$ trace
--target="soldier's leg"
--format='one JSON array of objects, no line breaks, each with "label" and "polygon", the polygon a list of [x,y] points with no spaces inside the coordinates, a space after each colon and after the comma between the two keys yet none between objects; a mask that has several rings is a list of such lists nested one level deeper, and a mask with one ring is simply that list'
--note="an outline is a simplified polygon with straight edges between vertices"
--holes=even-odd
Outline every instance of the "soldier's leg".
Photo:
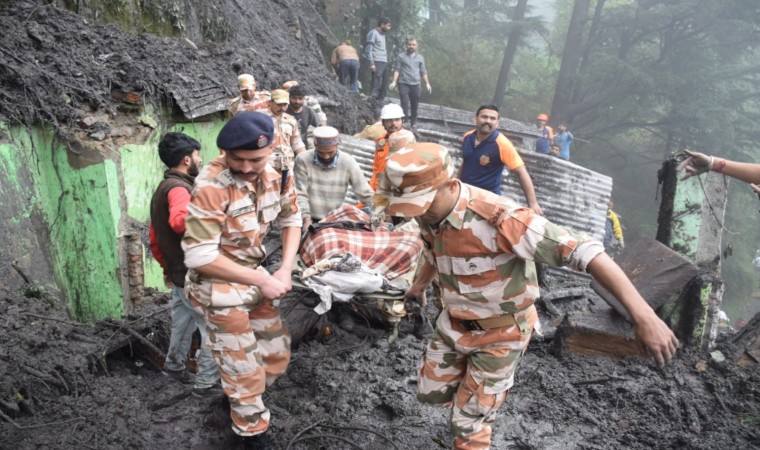
[{"label": "soldier's leg", "polygon": [[270,412],[264,405],[261,397],[265,390],[266,375],[263,363],[249,318],[249,307],[238,306],[225,308],[204,307],[207,326],[207,337],[214,357],[218,365],[223,389],[230,401],[233,431],[242,436],[249,436],[262,433],[267,430],[270,420]]},{"label": "soldier's leg", "polygon": [[458,352],[455,348],[456,333],[453,335],[448,310],[444,310],[439,316],[434,332],[423,356],[418,372],[418,379],[417,398],[420,402],[441,407],[450,407],[467,368],[467,355]]},{"label": "soldier's leg", "polygon": [[257,340],[259,352],[261,356],[266,374],[266,385],[270,386],[278,377],[285,373],[291,357],[290,345],[291,341],[290,335],[281,318],[279,308],[274,307],[271,300],[265,300],[250,311],[249,315],[250,323]]},{"label": "soldier's leg", "polygon": [[469,355],[466,375],[457,392],[452,410],[451,421],[452,433],[454,437],[454,448],[462,450],[480,450],[490,448],[492,425],[495,420],[497,410],[505,400],[514,380],[514,374],[518,363],[528,346],[536,318],[534,309],[528,327],[513,326],[483,331],[465,332],[457,342],[457,348],[461,346],[477,349]]}]

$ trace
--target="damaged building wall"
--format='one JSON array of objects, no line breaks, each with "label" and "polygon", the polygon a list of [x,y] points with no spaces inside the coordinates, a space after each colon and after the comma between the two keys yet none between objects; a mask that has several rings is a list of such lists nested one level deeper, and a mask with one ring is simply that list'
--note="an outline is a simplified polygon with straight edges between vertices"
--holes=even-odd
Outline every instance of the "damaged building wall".
[{"label": "damaged building wall", "polygon": [[[5,209],[8,219],[3,222],[4,234],[13,239],[18,232],[20,242],[36,242],[44,248],[47,264],[39,264],[39,258],[24,261],[23,269],[34,279],[42,281],[53,278],[75,317],[89,319],[120,315],[123,311],[120,252],[117,240],[121,218],[119,176],[116,162],[109,160],[92,161],[89,154],[76,154],[54,139],[48,130],[11,127],[5,129],[10,141],[2,145],[0,174],[4,185],[17,187],[9,190],[3,189],[0,201],[3,205],[13,204],[15,195],[22,194],[25,207],[17,210]],[[15,224],[25,223],[31,227],[23,229]]]},{"label": "damaged building wall", "polygon": [[[220,154],[214,140],[226,120],[213,116],[206,122],[168,124],[168,114],[157,112],[152,115],[157,128],[146,127],[135,114],[120,116],[118,139],[90,140],[83,135],[65,145],[53,139],[50,131],[12,127],[7,131],[8,141],[0,145],[0,174],[4,181],[0,190],[0,207],[8,218],[0,228],[0,233],[11,245],[5,246],[4,255],[8,261],[18,259],[20,269],[39,282],[53,285],[62,293],[74,318],[88,320],[121,315],[142,299],[144,286],[165,290],[162,270],[149,251],[147,230],[150,216],[150,201],[156,187],[162,179],[165,168],[156,151],[161,136],[168,131],[184,132],[202,143],[201,157],[207,162]],[[41,247],[46,253],[35,252]],[[3,271],[12,270],[9,265]]]},{"label": "damaged building wall", "polygon": [[673,328],[690,344],[708,348],[714,345],[718,330],[718,315],[724,290],[723,282],[720,276],[722,256],[722,233],[728,196],[728,180],[719,174],[709,173],[703,176],[680,180],[676,171],[677,161],[673,158],[664,162],[659,174],[659,180],[662,186],[662,198],[658,219],[657,239],[695,263],[700,272],[691,284],[679,295],[663,306],[663,315]]}]

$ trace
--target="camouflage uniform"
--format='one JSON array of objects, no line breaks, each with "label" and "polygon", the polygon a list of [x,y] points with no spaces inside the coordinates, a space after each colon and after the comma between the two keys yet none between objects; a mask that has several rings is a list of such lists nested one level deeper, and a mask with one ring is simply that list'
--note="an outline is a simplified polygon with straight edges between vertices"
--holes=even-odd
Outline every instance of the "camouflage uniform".
[{"label": "camouflage uniform", "polygon": [[[232,407],[233,430],[239,435],[248,436],[264,432],[269,426],[270,414],[260,398],[266,387],[286,370],[290,357],[290,336],[273,301],[263,299],[258,287],[234,283],[211,278],[190,268],[187,279],[188,296],[195,308],[205,316],[208,333],[206,345],[210,346],[219,368],[223,387]],[[241,265],[256,268],[265,254],[263,239],[273,221],[278,218],[282,227],[301,227],[302,219],[298,209],[293,180],[288,180],[281,194],[281,176],[268,165],[254,184],[233,177],[227,167],[223,155],[211,161],[197,178],[187,216],[183,247],[187,267],[199,267],[213,262],[220,254]]]},{"label": "camouflage uniform", "polygon": [[305,146],[301,137],[297,120],[291,115],[283,112],[279,117],[273,117],[270,109],[263,112],[271,116],[274,124],[274,134],[273,144],[274,152],[270,158],[270,162],[275,169],[279,172],[286,170],[292,171],[294,167],[295,156],[306,150]]},{"label": "camouflage uniform", "polygon": [[259,111],[264,112],[269,109],[269,105],[271,100],[271,93],[268,91],[256,91],[252,100],[248,101],[243,100],[242,96],[239,96],[229,101],[228,111],[232,116],[244,111]]},{"label": "camouflage uniform", "polygon": [[[527,347],[532,333],[539,325],[534,303],[539,294],[534,261],[581,270],[604,249],[587,235],[574,233],[553,224],[531,210],[493,193],[460,183],[460,195],[452,211],[436,227],[420,223],[421,233],[427,248],[422,270],[435,268],[444,307],[419,369],[418,398],[421,402],[444,407],[452,407],[451,424],[455,449],[486,449],[490,447],[491,426],[513,383],[516,367]],[[419,196],[399,199],[399,192],[428,192],[433,193],[449,179],[450,171],[442,183],[434,173],[421,174],[420,179],[428,180],[423,184],[407,181],[403,167],[421,163],[410,155],[416,144],[398,152],[389,159],[386,173],[395,189],[389,211],[393,215],[418,217],[432,197]],[[507,325],[477,330],[471,320],[491,319]]]}]

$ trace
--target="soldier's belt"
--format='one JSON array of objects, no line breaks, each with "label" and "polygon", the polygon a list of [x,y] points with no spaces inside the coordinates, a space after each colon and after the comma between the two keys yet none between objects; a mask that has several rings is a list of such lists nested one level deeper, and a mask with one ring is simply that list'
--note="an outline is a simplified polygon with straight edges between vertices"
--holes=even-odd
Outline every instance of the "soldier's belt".
[{"label": "soldier's belt", "polygon": [[499,316],[485,319],[475,320],[463,320],[457,319],[462,326],[464,328],[468,331],[481,331],[515,325],[518,323],[513,313]]}]

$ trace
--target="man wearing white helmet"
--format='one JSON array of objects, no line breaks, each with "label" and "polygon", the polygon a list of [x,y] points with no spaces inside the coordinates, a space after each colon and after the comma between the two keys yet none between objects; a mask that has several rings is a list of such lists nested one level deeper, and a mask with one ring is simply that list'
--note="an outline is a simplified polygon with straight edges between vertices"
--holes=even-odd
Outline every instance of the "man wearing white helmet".
[{"label": "man wearing white helmet", "polygon": [[385,134],[375,141],[376,146],[373,163],[373,173],[370,182],[372,189],[376,191],[378,188],[378,180],[380,175],[384,172],[390,152],[388,138],[391,134],[403,129],[403,119],[405,116],[402,109],[399,105],[391,103],[384,106],[381,111],[380,118],[383,126],[385,130]]}]

